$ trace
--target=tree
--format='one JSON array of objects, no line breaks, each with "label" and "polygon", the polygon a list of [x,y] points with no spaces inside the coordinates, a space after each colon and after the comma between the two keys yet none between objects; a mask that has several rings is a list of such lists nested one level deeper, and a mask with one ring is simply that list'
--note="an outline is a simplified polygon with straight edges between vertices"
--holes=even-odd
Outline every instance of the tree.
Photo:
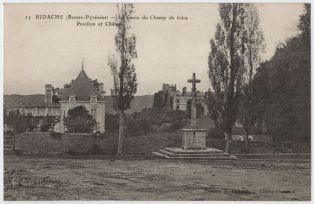
[{"label": "tree", "polygon": [[100,91],[100,89],[99,89],[101,84],[103,83],[99,83],[98,80],[99,79],[95,79],[91,81],[93,82],[92,83],[94,87],[95,87],[97,91]]},{"label": "tree", "polygon": [[214,93],[211,104],[209,107],[211,118],[215,121],[215,125],[224,131],[225,138],[226,142],[225,151],[231,154],[232,127],[237,118],[238,106],[243,83],[243,76],[245,69],[244,62],[245,64],[245,53],[246,41],[244,21],[246,12],[246,4],[232,3],[234,4],[220,4],[219,11],[221,20],[217,25],[214,39],[210,40],[211,50],[208,60],[209,72],[209,77]]},{"label": "tree", "polygon": [[17,109],[16,111],[11,111],[7,114],[9,115],[4,114],[4,123],[6,124],[14,130],[14,134],[16,134],[24,132],[28,130],[32,130],[31,131],[36,128],[37,125],[40,118],[37,117],[37,118],[34,117],[30,114],[25,115],[20,113],[21,112]]},{"label": "tree", "polygon": [[69,131],[83,133],[89,133],[93,131],[97,123],[96,122],[92,115],[90,115],[88,110],[83,106],[78,106],[74,108],[69,110],[68,113],[67,117],[64,117],[64,123],[66,127]]},{"label": "tree", "polygon": [[119,128],[119,119],[118,114],[114,114],[106,113],[105,118],[106,124],[105,129],[107,133],[117,132],[117,131]]},{"label": "tree", "polygon": [[127,4],[123,3],[117,5],[116,26],[118,30],[115,36],[115,43],[119,57],[119,61],[115,55],[108,57],[108,64],[111,70],[113,78],[114,88],[112,92],[112,96],[114,100],[114,108],[118,111],[119,115],[119,138],[118,142],[117,155],[123,154],[122,147],[124,139],[125,121],[125,115],[124,111],[130,108],[131,101],[134,99],[134,95],[137,90],[137,82],[135,70],[135,67],[132,61],[133,59],[137,58],[136,45],[136,38],[134,34],[130,34],[131,22],[131,17],[134,12],[134,8],[133,4]]},{"label": "tree", "polygon": [[289,39],[278,46],[274,55],[271,59],[261,64],[257,71],[253,81],[253,91],[256,98],[256,105],[258,112],[257,117],[261,120],[265,121],[266,126],[273,138],[275,142],[281,142],[289,140],[296,142],[309,142],[311,133],[311,115],[310,72],[311,68],[310,29],[310,6],[306,3],[304,12],[300,17],[299,27],[301,34]]},{"label": "tree", "polygon": [[59,103],[60,99],[58,94],[57,93],[59,92],[59,88],[53,88],[52,91],[53,92],[52,99],[52,103]]},{"label": "tree", "polygon": [[74,81],[72,78],[71,82],[68,83],[63,86],[65,88],[70,88]]},{"label": "tree", "polygon": [[42,132],[46,132],[53,129],[54,125],[58,122],[58,120],[56,116],[51,116],[45,115],[47,116],[41,117],[40,129]]},{"label": "tree", "polygon": [[301,31],[303,36],[310,37],[311,25],[311,4],[305,4],[304,7],[304,11],[300,18],[298,26],[299,30]]},{"label": "tree", "polygon": [[255,106],[256,102],[253,93],[253,83],[252,85],[254,74],[256,73],[256,69],[261,61],[260,53],[264,51],[265,47],[263,34],[260,28],[259,23],[259,18],[257,10],[254,4],[249,4],[246,9],[246,15],[244,21],[245,36],[246,40],[245,58],[245,64],[244,83],[239,109],[239,118],[245,132],[246,137],[245,144],[245,149],[248,154],[248,138],[249,132],[251,128],[255,123]]}]

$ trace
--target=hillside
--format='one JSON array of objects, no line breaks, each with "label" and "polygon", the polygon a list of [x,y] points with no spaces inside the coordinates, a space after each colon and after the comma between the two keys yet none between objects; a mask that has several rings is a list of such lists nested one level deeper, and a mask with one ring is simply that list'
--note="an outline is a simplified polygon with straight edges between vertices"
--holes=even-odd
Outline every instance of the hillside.
[{"label": "hillside", "polygon": [[[144,95],[142,96],[135,96],[134,100],[131,103],[131,108],[125,112],[129,113],[132,113],[136,111],[139,112],[145,108],[151,108],[153,104],[153,95]],[[113,113],[115,112],[113,108],[113,100],[111,96],[105,96],[106,104],[106,109],[107,113]]]}]

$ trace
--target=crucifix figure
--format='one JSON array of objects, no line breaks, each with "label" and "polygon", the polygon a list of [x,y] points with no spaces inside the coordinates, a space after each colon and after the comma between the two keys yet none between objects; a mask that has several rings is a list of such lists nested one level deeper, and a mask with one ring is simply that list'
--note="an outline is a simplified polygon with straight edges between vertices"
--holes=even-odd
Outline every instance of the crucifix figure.
[{"label": "crucifix figure", "polygon": [[190,127],[193,128],[197,128],[196,121],[196,83],[200,83],[202,81],[198,79],[196,79],[196,76],[194,72],[193,74],[193,78],[188,80],[187,82],[190,83],[192,83],[192,95],[191,112],[191,122]]}]

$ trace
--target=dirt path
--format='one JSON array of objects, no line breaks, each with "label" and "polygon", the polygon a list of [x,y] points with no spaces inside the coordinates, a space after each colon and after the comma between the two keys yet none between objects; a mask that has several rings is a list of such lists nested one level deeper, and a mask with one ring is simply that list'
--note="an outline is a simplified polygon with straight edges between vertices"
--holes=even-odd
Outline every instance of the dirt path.
[{"label": "dirt path", "polygon": [[310,200],[310,173],[310,163],[251,163],[235,164],[158,160],[122,160],[112,161],[108,160],[44,158],[29,158],[12,156],[5,158],[4,175],[4,200]]}]

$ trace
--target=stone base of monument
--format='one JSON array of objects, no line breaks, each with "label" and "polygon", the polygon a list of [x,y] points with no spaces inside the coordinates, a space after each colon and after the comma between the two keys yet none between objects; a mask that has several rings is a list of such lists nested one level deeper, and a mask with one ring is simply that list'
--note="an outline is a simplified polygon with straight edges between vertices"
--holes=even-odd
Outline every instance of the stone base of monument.
[{"label": "stone base of monument", "polygon": [[217,149],[213,148],[208,148],[200,150],[185,150],[181,148],[168,147],[152,153],[155,155],[163,158],[170,159],[194,160],[204,160],[208,161],[225,160],[237,160],[237,158],[236,157]]},{"label": "stone base of monument", "polygon": [[199,150],[206,149],[206,136],[207,130],[205,129],[191,128],[187,128],[189,129],[182,129],[182,148],[185,150]]},{"label": "stone base of monument", "polygon": [[190,129],[182,129],[183,134],[182,135],[182,148],[168,147],[152,153],[163,158],[172,159],[195,160],[237,160],[236,157],[217,149],[213,148],[206,147],[206,133],[207,133],[206,129],[188,128]]}]

